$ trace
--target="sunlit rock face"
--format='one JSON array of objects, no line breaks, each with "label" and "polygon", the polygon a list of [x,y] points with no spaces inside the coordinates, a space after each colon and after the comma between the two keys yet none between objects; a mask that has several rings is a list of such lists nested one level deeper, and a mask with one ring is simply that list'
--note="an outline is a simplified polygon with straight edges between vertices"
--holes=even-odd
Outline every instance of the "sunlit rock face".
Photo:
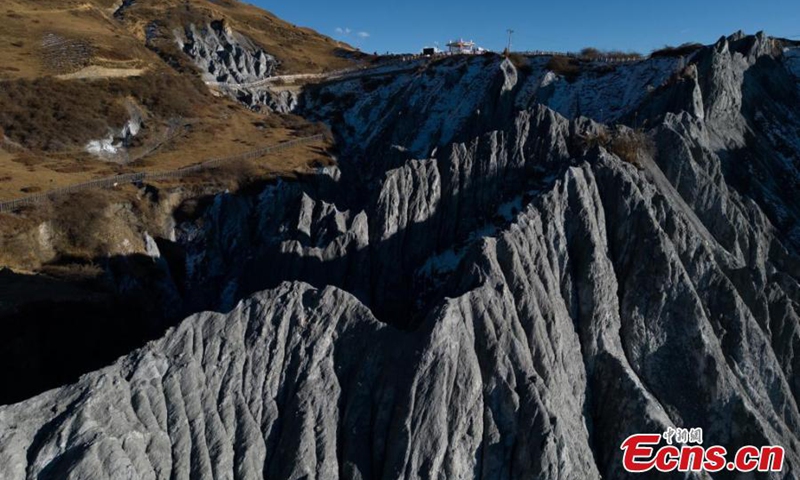
[{"label": "sunlit rock face", "polygon": [[[630,434],[680,427],[703,427],[705,442],[734,450],[742,445],[782,445],[787,453],[782,473],[753,472],[754,478],[795,478],[800,468],[800,330],[800,207],[795,190],[800,183],[800,89],[795,56],[769,37],[734,35],[683,58],[647,60],[614,66],[588,65],[572,79],[547,70],[547,58],[532,58],[523,66],[492,57],[452,58],[418,72],[330,83],[309,91],[301,103],[304,114],[330,122],[340,143],[339,167],[302,182],[279,182],[257,194],[217,196],[200,217],[176,225],[176,239],[185,252],[181,291],[199,308],[222,312],[194,314],[160,339],[73,384],[0,409],[0,478],[405,478],[544,479],[639,478],[622,470],[620,443]],[[599,137],[643,130],[653,144],[630,157]]]},{"label": "sunlit rock face", "polygon": [[181,31],[174,32],[176,42],[183,52],[190,57],[201,72],[206,83],[220,89],[230,96],[254,110],[262,110],[283,113],[291,112],[297,105],[297,95],[289,90],[277,91],[259,82],[274,76],[279,66],[278,60],[244,34],[233,30],[222,20],[216,20],[204,25],[189,24]]}]

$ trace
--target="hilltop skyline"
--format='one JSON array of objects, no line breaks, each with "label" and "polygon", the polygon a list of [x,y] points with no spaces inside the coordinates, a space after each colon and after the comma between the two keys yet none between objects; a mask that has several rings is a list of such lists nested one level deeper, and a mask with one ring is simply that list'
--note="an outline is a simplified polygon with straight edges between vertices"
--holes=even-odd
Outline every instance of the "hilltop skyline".
[{"label": "hilltop skyline", "polygon": [[514,29],[513,50],[530,50],[576,51],[585,47],[646,53],[666,45],[676,45],[687,42],[713,43],[721,36],[741,30],[751,34],[761,30],[778,37],[800,37],[800,3],[785,0],[772,1],[767,5],[737,0],[725,2],[714,0],[700,4],[683,0],[672,1],[667,8],[656,11],[646,3],[616,0],[600,4],[583,0],[575,2],[533,3],[514,1],[487,3],[470,0],[454,3],[431,4],[417,0],[409,0],[400,5],[354,0],[341,1],[333,9],[328,2],[312,0],[299,4],[293,2],[275,3],[262,0],[250,1],[297,25],[310,27],[322,33],[367,51],[402,53],[419,51],[424,46],[443,46],[447,41],[459,38],[473,40],[482,47],[493,50],[502,50],[507,42],[507,29]]}]

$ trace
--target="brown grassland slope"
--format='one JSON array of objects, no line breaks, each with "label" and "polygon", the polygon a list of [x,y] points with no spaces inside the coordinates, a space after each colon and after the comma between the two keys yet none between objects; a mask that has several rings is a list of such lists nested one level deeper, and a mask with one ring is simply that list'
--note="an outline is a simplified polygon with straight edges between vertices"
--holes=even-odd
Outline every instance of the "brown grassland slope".
[{"label": "brown grassland slope", "polygon": [[[120,0],[40,0],[32,1],[6,0],[1,12],[3,28],[0,32],[0,74],[6,78],[24,77],[32,78],[44,75],[70,73],[90,65],[121,69],[137,69],[151,67],[159,62],[156,55],[145,46],[147,27],[152,25],[163,31],[181,29],[192,23],[199,25],[212,20],[223,20],[233,29],[249,37],[281,62],[280,73],[313,73],[342,68],[351,65],[348,54],[354,53],[351,47],[319,34],[313,30],[292,25],[257,7],[234,0],[138,0],[125,7]],[[51,53],[60,49],[70,51],[74,58],[69,62],[53,62]],[[91,59],[81,59],[87,55],[80,48],[82,44],[88,44]],[[68,66],[71,72],[61,71]]]},{"label": "brown grassland slope", "polygon": [[[5,1],[0,16],[4,27],[0,31],[0,201],[100,177],[132,171],[174,169],[212,157],[236,154],[312,133],[315,129],[295,116],[257,114],[210,90],[200,79],[199,73],[174,42],[175,34],[190,24],[203,25],[213,20],[224,20],[227,26],[251,39],[280,61],[279,73],[318,72],[351,66],[353,49],[308,29],[297,27],[251,5],[231,0],[138,0],[134,2],[103,0],[80,1],[72,0]],[[135,139],[126,162],[107,162],[87,154],[84,147],[91,140],[101,139],[124,126],[134,109],[144,120],[143,130]],[[289,173],[306,164],[321,161],[318,154],[305,162],[290,151],[267,158],[266,170],[278,174]]]},{"label": "brown grassland slope", "polygon": [[[352,66],[359,55],[350,47],[308,29],[297,27],[253,6],[233,0],[84,0],[5,0],[0,10],[0,145],[0,202],[102,177],[131,172],[173,170],[214,158],[234,155],[324,131],[296,115],[255,113],[204,84],[196,67],[179,48],[174,37],[190,25],[202,26],[217,20],[250,39],[279,61],[278,74],[323,72]],[[73,239],[63,219],[81,219],[72,214],[76,200],[56,200],[12,214],[0,214],[0,266],[39,271],[43,261],[65,255],[85,258],[114,253],[114,246],[100,242],[98,248],[80,248],[89,238]],[[260,182],[277,176],[293,176],[331,162],[325,142],[296,147],[239,164],[156,185],[166,191],[178,191],[183,198]],[[108,161],[87,153],[86,144],[120,131],[134,115],[142,120],[142,130],[129,142],[125,158]],[[127,187],[85,196],[103,199],[102,205],[136,205],[136,189]],[[37,251],[43,221],[50,223],[60,241],[49,251]],[[104,233],[86,222],[77,232],[97,241]],[[144,217],[132,231],[149,228]]]}]

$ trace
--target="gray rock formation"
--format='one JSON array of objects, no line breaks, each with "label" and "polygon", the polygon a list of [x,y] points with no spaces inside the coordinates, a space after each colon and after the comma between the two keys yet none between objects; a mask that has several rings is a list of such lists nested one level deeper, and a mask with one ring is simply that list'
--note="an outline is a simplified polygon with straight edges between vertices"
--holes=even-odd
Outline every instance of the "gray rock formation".
[{"label": "gray rock formation", "polygon": [[187,26],[182,35],[176,33],[176,38],[183,51],[192,58],[204,73],[204,80],[224,83],[245,83],[257,81],[273,74],[278,65],[274,57],[270,55],[246,37],[233,31],[222,21],[212,21],[207,25],[199,28],[194,25]]},{"label": "gray rock formation", "polygon": [[274,75],[279,65],[277,59],[244,35],[234,31],[221,20],[215,20],[204,26],[188,25],[183,32],[175,32],[176,41],[183,52],[188,55],[203,74],[204,81],[218,86],[230,96],[255,110],[264,108],[281,113],[288,113],[297,106],[297,97],[289,91],[276,92],[267,86],[250,85],[254,83]]},{"label": "gray rock formation", "polygon": [[[727,37],[683,60],[648,60],[604,73],[591,67],[570,83],[533,62],[528,73],[493,58],[453,59],[420,74],[389,77],[377,81],[349,80],[324,86],[303,101],[306,109],[330,121],[344,147],[339,169],[305,182],[277,183],[257,195],[219,195],[199,219],[178,224],[176,239],[185,250],[185,290],[194,304],[224,312],[193,315],[161,339],[70,385],[0,410],[0,478],[396,478],[555,479],[644,478],[622,470],[620,444],[629,434],[702,426],[706,445],[783,445],[787,459],[782,473],[753,472],[753,478],[797,479],[800,473],[800,270],[796,187],[800,178],[800,80],[792,58],[763,34]],[[639,148],[634,159],[598,137],[612,130],[601,123],[611,118],[635,128],[645,123],[653,148]],[[566,95],[584,106],[574,110],[553,99]],[[707,475],[676,474],[674,478],[711,478]],[[724,471],[713,478],[743,478]],[[607,78],[602,95],[593,87]]]},{"label": "gray rock formation", "polygon": [[296,109],[298,105],[298,99],[294,91],[286,89],[280,90],[270,86],[251,86],[243,87],[235,86],[230,88],[226,87],[226,90],[232,97],[252,110],[259,111],[265,109],[269,111],[283,114],[290,113]]}]

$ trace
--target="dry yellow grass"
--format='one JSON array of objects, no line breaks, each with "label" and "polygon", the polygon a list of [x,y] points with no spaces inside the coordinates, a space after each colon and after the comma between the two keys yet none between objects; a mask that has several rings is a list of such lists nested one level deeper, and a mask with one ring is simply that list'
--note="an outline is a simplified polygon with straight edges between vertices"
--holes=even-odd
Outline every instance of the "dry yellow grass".
[{"label": "dry yellow grass", "polygon": [[97,63],[108,67],[111,62],[129,67],[133,64],[141,68],[158,63],[158,56],[146,48],[143,43],[130,34],[125,27],[109,18],[107,13],[91,4],[75,4],[65,1],[62,8],[48,8],[47,2],[20,2],[11,0],[4,2],[4,11],[0,11],[0,21],[3,25],[0,34],[0,78],[33,78],[47,75],[71,73],[80,68],[55,68],[51,61],[53,56],[68,60],[73,53],[69,50],[70,45],[82,44],[91,48],[91,58],[87,59],[87,66]]},{"label": "dry yellow grass", "polygon": [[[5,0],[0,10],[0,138],[0,202],[121,173],[169,171],[219,157],[227,157],[317,133],[320,129],[292,115],[266,115],[254,113],[228,98],[209,91],[190,62],[174,45],[172,31],[193,23],[199,25],[221,19],[234,30],[249,37],[281,61],[280,73],[316,73],[353,66],[351,58],[359,56],[352,49],[310,30],[293,26],[255,7],[232,0],[137,0],[120,18],[113,17],[120,0]],[[107,190],[83,192],[26,208],[16,214],[0,214],[0,265],[22,270],[56,274],[48,264],[63,255],[87,259],[119,252],[119,245],[157,227],[147,216],[170,214],[170,204],[153,202],[131,185]],[[316,144],[300,145],[244,162],[235,162],[176,180],[158,182],[157,187],[173,191],[162,198],[178,196],[184,198],[227,189],[245,188],[272,177],[301,175],[332,162],[325,141]],[[117,130],[129,116],[132,107],[144,117],[146,127],[136,138],[131,163],[123,166],[100,160],[83,151],[87,140],[104,138],[112,128]],[[144,38],[145,26],[158,19],[160,32],[149,49]],[[96,274],[90,263],[64,267],[67,273]],[[43,242],[42,226],[47,223],[53,227],[53,238]],[[119,212],[112,210],[118,206],[131,206]],[[166,132],[175,134],[166,141]]]},{"label": "dry yellow grass", "polygon": [[[63,0],[39,0],[35,2],[14,0],[6,0],[0,13],[0,66],[0,78],[30,78],[52,74],[68,74],[87,66],[96,65],[111,68],[147,68],[160,62],[157,55],[145,46],[145,27],[157,19],[162,30],[170,33],[191,23],[199,25],[215,20],[223,20],[233,29],[251,38],[281,62],[281,73],[314,73],[352,66],[352,60],[344,57],[357,54],[351,47],[319,34],[313,30],[292,25],[252,5],[230,0],[192,0],[188,2],[176,0],[139,0],[126,10],[121,20],[112,15],[119,2],[104,0],[81,1]],[[68,71],[59,71],[47,62],[47,52],[54,49],[43,44],[49,37],[74,42],[84,42],[92,48],[92,54],[87,64]]]},{"label": "dry yellow grass", "polygon": [[91,170],[72,172],[57,171],[57,168],[72,165],[72,161],[62,161],[52,160],[33,165],[22,163],[22,155],[9,153],[0,149],[0,201],[18,198],[39,191],[44,191],[84,181],[108,172],[108,166],[100,164],[92,166]]},{"label": "dry yellow grass", "polygon": [[[117,0],[6,0],[0,10],[0,81],[31,82],[31,93],[23,86],[14,88],[31,104],[15,111],[32,115],[15,130],[8,124],[6,134],[33,151],[25,152],[0,147],[0,201],[98,178],[133,171],[164,171],[191,165],[212,157],[226,156],[272,145],[307,134],[309,126],[296,118],[255,114],[224,97],[211,96],[191,69],[170,69],[162,58],[145,44],[145,26],[158,19],[162,31],[170,32],[186,25],[222,19],[233,29],[248,36],[281,61],[281,73],[320,72],[353,65],[342,53],[353,54],[353,50],[311,30],[299,28],[253,6],[232,0],[137,0],[119,19],[112,15],[121,2]],[[138,141],[144,143],[133,155],[160,141],[168,122],[179,116],[192,119],[191,125],[144,158],[124,167],[104,162],[83,152],[85,141],[106,137],[109,128],[120,128],[119,109],[132,102],[145,109],[147,129]],[[265,175],[288,174],[328,160],[317,148],[276,154],[257,162]],[[94,98],[103,96],[111,117],[86,118],[87,112],[72,114],[83,103],[75,91]],[[152,96],[165,82],[159,79],[193,76],[194,88],[179,80],[165,83],[180,86],[180,91],[164,88],[162,100],[182,98],[175,106]],[[70,96],[60,95],[58,83],[33,84],[47,77],[57,77],[73,84]],[[53,119],[63,118],[72,126],[81,125],[83,130],[62,128]],[[19,105],[18,97],[6,98],[5,112]],[[54,112],[42,115],[41,103]],[[163,48],[177,48],[167,42]],[[40,102],[39,98],[59,100]],[[39,88],[45,95],[35,94]]]},{"label": "dry yellow grass", "polygon": [[125,25],[133,32],[145,32],[145,26],[156,17],[170,29],[181,29],[190,22],[199,26],[212,20],[222,20],[234,30],[249,37],[281,62],[280,73],[315,73],[343,68],[354,65],[345,55],[359,56],[352,47],[322,35],[311,29],[297,26],[282,20],[270,13],[252,5],[234,0],[194,0],[188,3],[176,0],[156,1],[141,0],[135,3],[125,13]]},{"label": "dry yellow grass", "polygon": [[[215,117],[209,116],[202,122],[194,125],[178,137],[167,143],[151,154],[127,166],[110,164],[85,154],[12,154],[0,149],[0,201],[18,198],[23,196],[122,173],[137,172],[160,172],[169,171],[196,164],[212,158],[226,157],[274,145],[313,133],[295,130],[278,125],[270,128],[259,127],[264,118],[249,112],[245,114]],[[329,163],[329,155],[325,152],[323,141],[313,145],[301,146],[267,155],[252,162],[265,177],[276,175],[290,175],[307,171],[311,166]]]}]

